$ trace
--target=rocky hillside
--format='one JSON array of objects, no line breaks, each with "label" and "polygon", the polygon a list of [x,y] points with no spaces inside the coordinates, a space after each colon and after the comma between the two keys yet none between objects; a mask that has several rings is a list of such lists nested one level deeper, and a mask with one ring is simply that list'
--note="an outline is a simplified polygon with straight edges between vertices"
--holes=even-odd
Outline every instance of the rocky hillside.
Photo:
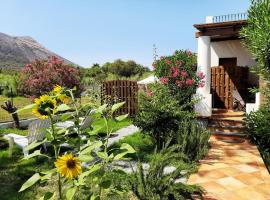
[{"label": "rocky hillside", "polygon": [[6,34],[0,33],[0,68],[20,68],[24,66],[26,64],[36,59],[45,59],[49,57],[47,56],[56,56],[63,60],[68,64],[73,64],[73,63],[61,57],[42,46],[42,45],[32,38],[28,36],[18,37],[16,37],[10,36]]}]

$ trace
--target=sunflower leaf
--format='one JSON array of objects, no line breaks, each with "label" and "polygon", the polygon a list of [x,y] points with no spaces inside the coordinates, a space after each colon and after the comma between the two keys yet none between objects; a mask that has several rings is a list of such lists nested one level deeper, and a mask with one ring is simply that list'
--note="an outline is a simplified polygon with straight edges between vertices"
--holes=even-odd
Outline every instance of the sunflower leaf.
[{"label": "sunflower leaf", "polygon": [[117,121],[122,121],[127,118],[129,114],[123,114],[125,115],[121,115],[115,118]]},{"label": "sunflower leaf", "polygon": [[26,181],[22,186],[19,191],[20,192],[21,192],[25,190],[33,185],[38,181],[40,180],[40,176],[39,173],[36,173]]},{"label": "sunflower leaf", "polygon": [[29,105],[28,105],[22,108],[17,110],[15,113],[18,113],[22,111],[31,109],[35,107],[37,105],[35,104],[31,104]]},{"label": "sunflower leaf", "polygon": [[36,141],[33,142],[25,147],[25,151],[28,151],[33,149],[46,142],[47,140],[48,139],[44,139],[44,140],[40,142]]},{"label": "sunflower leaf", "polygon": [[111,109],[112,113],[113,113],[120,108],[126,103],[124,102],[119,102],[121,103],[114,104]]},{"label": "sunflower leaf", "polygon": [[64,104],[62,104],[58,106],[57,109],[58,112],[70,110],[71,109],[68,105]]},{"label": "sunflower leaf", "polygon": [[24,157],[23,160],[27,160],[34,157],[38,156],[42,156],[49,157],[43,154],[42,155],[40,150],[37,150],[32,153]]},{"label": "sunflower leaf", "polygon": [[47,192],[46,192],[44,196],[43,196],[38,200],[51,200],[55,199],[55,195],[57,195],[55,193]]},{"label": "sunflower leaf", "polygon": [[77,190],[77,187],[72,187],[71,189],[70,187],[66,193],[66,199],[68,200],[72,200]]}]

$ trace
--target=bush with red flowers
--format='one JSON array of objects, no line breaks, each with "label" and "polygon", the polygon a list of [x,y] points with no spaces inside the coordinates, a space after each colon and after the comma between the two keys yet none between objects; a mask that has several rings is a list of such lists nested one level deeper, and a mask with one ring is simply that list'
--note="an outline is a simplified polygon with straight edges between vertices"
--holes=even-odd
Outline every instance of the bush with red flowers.
[{"label": "bush with red flowers", "polygon": [[82,91],[82,87],[80,81],[81,78],[79,70],[72,66],[66,64],[61,60],[56,57],[50,57],[46,60],[36,60],[31,63],[24,66],[21,73],[21,79],[20,81],[19,90],[22,95],[36,97],[41,95],[47,93],[53,89],[55,85],[60,85],[67,88],[72,88],[76,87],[76,92],[78,95]]},{"label": "bush with red flowers", "polygon": [[152,64],[155,70],[155,74],[159,79],[161,83],[168,86],[171,92],[178,100],[180,104],[182,104],[190,101],[193,94],[195,94],[197,87],[204,87],[204,81],[205,75],[201,72],[197,73],[196,60],[196,54],[192,53],[193,52],[187,50],[183,51],[184,50],[175,51],[174,55],[163,57],[161,57]]}]

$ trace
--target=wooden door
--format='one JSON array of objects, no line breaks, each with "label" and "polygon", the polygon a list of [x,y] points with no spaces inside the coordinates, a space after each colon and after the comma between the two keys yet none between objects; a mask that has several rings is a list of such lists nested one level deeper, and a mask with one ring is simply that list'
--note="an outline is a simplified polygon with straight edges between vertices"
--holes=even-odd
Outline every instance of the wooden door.
[{"label": "wooden door", "polygon": [[234,101],[233,95],[233,91],[236,89],[243,98],[244,99],[247,92],[248,68],[249,67],[242,67],[236,66],[237,64],[237,59],[235,58],[220,58],[219,62],[220,66],[214,67],[211,68],[211,91],[213,98],[213,107],[216,108],[223,108],[232,110]]}]

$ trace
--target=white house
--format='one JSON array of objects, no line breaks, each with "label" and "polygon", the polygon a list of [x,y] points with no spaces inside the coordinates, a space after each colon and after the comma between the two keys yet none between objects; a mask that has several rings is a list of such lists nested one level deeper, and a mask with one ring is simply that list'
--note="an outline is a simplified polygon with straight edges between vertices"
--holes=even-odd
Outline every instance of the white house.
[{"label": "white house", "polygon": [[200,101],[196,106],[195,109],[199,114],[201,116],[207,117],[212,115],[212,108],[219,108],[232,110],[236,107],[242,106],[248,112],[258,109],[260,98],[260,94],[256,94],[253,98],[248,91],[248,88],[254,86],[258,86],[259,82],[259,78],[250,72],[250,66],[254,66],[256,63],[240,39],[239,32],[242,27],[247,25],[247,13],[241,13],[237,14],[218,16],[210,16],[206,17],[206,22],[201,24],[196,24],[193,26],[197,29],[196,36],[198,43],[198,59],[197,57],[198,71],[204,72],[206,76],[205,79],[206,83],[204,87],[197,90],[197,94],[202,97]]}]

